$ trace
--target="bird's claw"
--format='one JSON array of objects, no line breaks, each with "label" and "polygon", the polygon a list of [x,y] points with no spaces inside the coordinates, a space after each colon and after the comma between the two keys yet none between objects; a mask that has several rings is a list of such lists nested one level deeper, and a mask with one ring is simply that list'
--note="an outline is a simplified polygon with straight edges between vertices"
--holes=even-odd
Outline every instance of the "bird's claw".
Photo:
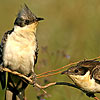
[{"label": "bird's claw", "polygon": [[37,79],[36,78],[36,74],[33,74],[29,77],[32,81],[33,86],[35,84]]}]

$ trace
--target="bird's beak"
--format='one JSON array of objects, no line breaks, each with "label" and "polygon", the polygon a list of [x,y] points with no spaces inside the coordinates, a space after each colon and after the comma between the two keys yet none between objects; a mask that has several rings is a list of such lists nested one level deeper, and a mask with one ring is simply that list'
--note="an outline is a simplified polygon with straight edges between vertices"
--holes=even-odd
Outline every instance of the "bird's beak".
[{"label": "bird's beak", "polygon": [[61,74],[67,74],[68,73],[67,69],[66,71],[61,72]]},{"label": "bird's beak", "polygon": [[36,18],[36,21],[40,21],[45,19],[44,18]]}]

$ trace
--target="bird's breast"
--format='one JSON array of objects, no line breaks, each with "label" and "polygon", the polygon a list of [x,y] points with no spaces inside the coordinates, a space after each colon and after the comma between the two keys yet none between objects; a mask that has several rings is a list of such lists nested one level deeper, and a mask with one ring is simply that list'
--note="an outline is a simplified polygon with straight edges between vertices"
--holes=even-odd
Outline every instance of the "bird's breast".
[{"label": "bird's breast", "polygon": [[100,84],[96,83],[96,82],[93,77],[91,80],[90,76],[90,72],[88,71],[84,76],[78,75],[71,75],[69,76],[77,86],[86,91],[91,92],[95,92],[93,93],[97,92],[100,92]]},{"label": "bird's breast", "polygon": [[12,70],[13,70],[17,71],[26,75],[31,74],[29,73],[34,72],[34,59],[37,46],[36,39],[36,37],[34,36],[32,37],[31,35],[32,39],[28,39],[31,37],[27,38],[29,37],[26,38],[21,36],[21,37],[14,34],[11,35],[9,35],[7,41],[5,45],[4,51],[3,62],[4,60],[4,65],[7,66]]}]

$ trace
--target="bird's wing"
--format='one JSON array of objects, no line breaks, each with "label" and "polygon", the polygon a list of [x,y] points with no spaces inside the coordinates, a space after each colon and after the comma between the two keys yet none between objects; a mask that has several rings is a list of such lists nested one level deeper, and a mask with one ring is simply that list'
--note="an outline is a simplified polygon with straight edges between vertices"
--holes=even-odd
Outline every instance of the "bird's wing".
[{"label": "bird's wing", "polygon": [[[0,48],[0,65],[4,67],[3,60],[3,52],[4,48],[8,35],[12,33],[13,29],[5,33],[1,41]],[[0,78],[2,89],[4,89],[6,85],[6,72],[0,72]]]},{"label": "bird's wing", "polygon": [[100,61],[92,60],[85,60],[80,62],[76,65],[79,66],[81,66],[89,68],[93,68],[97,66],[95,65],[100,65]]},{"label": "bird's wing", "polygon": [[39,52],[38,45],[35,52],[35,54],[34,63],[35,61],[34,66],[37,62],[38,56],[38,50]]},{"label": "bird's wing", "polygon": [[92,74],[93,78],[97,81],[100,82],[100,65],[98,65],[93,69]]}]

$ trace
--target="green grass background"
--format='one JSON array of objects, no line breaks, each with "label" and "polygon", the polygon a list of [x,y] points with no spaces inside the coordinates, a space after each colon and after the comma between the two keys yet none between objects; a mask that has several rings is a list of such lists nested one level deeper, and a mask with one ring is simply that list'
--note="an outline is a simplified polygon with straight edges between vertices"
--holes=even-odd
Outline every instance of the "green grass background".
[{"label": "green grass background", "polygon": [[[25,2],[26,3],[32,11],[35,14],[40,17],[42,17],[46,20],[40,22],[40,23],[37,30],[37,37],[39,45],[39,57],[38,62],[36,66],[35,71],[37,74],[61,67],[69,63],[87,58],[92,58],[96,57],[100,55],[100,0],[0,0],[0,40],[6,31],[11,29],[13,26],[14,21],[18,12]],[[45,90],[48,92],[48,96],[47,96],[42,97],[46,100],[89,100],[89,98],[83,93],[79,90],[66,86],[52,86]],[[50,82],[59,81],[63,81],[70,82],[72,83],[70,79],[68,77],[59,74],[51,77],[43,78],[37,80],[39,84],[44,85]],[[38,89],[31,86],[29,86],[26,90],[26,92],[27,100],[38,100],[37,97],[43,93],[42,91]],[[4,91],[1,90],[1,87],[0,90],[0,100],[3,100],[4,96]],[[100,99],[100,97],[99,93],[95,95],[99,97]]]}]

